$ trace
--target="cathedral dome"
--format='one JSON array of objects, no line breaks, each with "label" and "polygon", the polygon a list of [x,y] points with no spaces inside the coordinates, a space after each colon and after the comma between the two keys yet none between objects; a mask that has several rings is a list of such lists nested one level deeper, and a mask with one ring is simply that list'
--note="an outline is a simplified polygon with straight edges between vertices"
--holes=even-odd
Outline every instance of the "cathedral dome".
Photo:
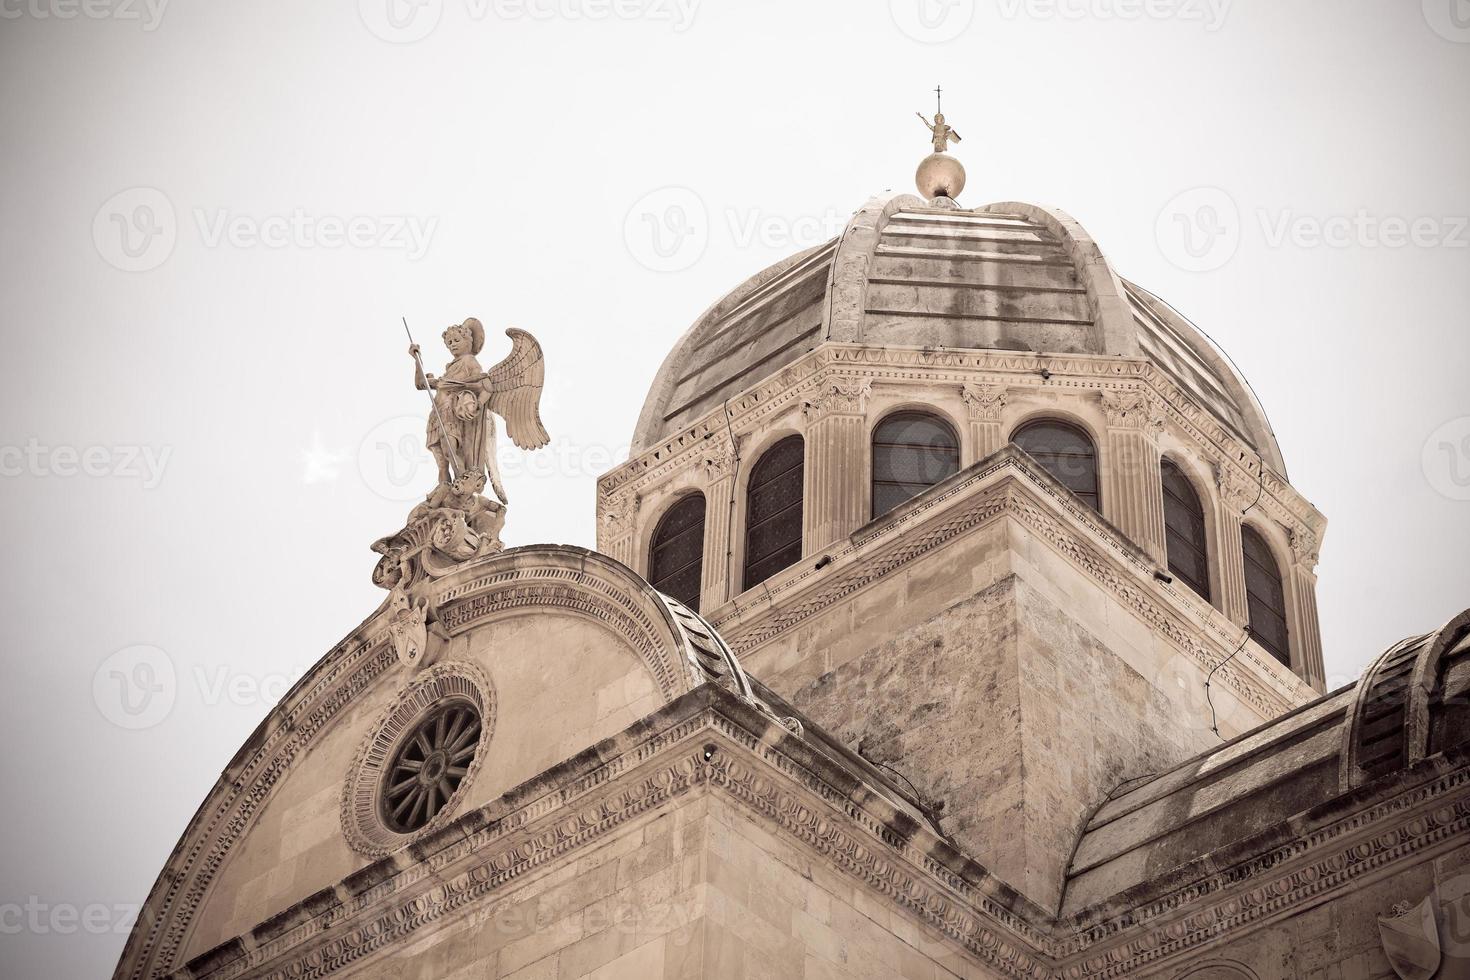
[{"label": "cathedral dome", "polygon": [[943,208],[908,193],[875,196],[856,213],[838,239],[797,254],[753,276],[708,309],[680,339],[662,365],[644,405],[633,440],[633,453],[638,455],[823,343],[1113,356],[1151,361],[1277,472],[1285,475],[1284,463],[1264,410],[1226,356],[1198,329],[1153,293],[1121,278],[1086,231],[1065,212],[1023,203],[997,203],[974,209]]}]

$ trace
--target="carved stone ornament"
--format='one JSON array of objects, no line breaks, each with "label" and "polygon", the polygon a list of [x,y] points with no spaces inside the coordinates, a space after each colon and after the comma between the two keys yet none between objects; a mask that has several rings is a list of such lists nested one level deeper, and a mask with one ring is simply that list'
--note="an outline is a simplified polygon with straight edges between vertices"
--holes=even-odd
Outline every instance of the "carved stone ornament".
[{"label": "carved stone ornament", "polygon": [[872,383],[871,378],[838,377],[830,380],[820,388],[817,393],[803,404],[803,413],[809,422],[818,420],[832,414],[860,415],[865,412],[867,399],[871,393]]},{"label": "carved stone ornament", "polygon": [[1434,897],[1432,893],[1414,906],[1406,902],[1396,903],[1388,917],[1378,917],[1379,934],[1385,954],[1400,980],[1431,980],[1441,964],[1442,953],[1434,908]]},{"label": "carved stone ornament", "polygon": [[439,485],[410,514],[406,525],[402,529],[375,542],[371,549],[381,556],[373,572],[373,582],[381,588],[408,590],[424,582],[449,574],[465,562],[501,551],[504,547],[499,535],[505,521],[505,505],[482,495],[485,478],[481,476],[461,476],[452,483]]},{"label": "carved stone ornament", "polygon": [[389,600],[389,630],[392,643],[400,662],[411,669],[427,666],[432,662],[428,618],[429,603],[426,597],[411,598],[403,589],[394,589]]},{"label": "carved stone ornament", "polygon": [[627,492],[617,492],[605,498],[601,508],[600,520],[605,534],[610,538],[616,538],[632,530],[635,516],[641,504],[641,495]]},{"label": "carved stone ornament", "polygon": [[961,395],[968,408],[970,419],[974,421],[999,422],[1006,403],[1006,387],[1001,385],[965,383],[961,388]]},{"label": "carved stone ornament", "polygon": [[[374,585],[408,594],[426,582],[449,574],[463,563],[504,550],[500,535],[505,519],[507,497],[497,465],[496,416],[501,417],[514,444],[530,451],[547,446],[550,439],[539,417],[539,400],[544,378],[544,359],[541,347],[530,333],[513,328],[506,331],[512,342],[511,353],[489,371],[482,370],[477,358],[486,338],[480,320],[469,318],[444,330],[443,340],[452,357],[441,378],[425,372],[417,344],[408,349],[415,362],[415,386],[430,393],[432,405],[427,417],[426,445],[438,464],[439,484],[410,513],[404,528],[373,543],[372,550],[381,556],[372,574]],[[483,495],[488,483],[498,500]]]},{"label": "carved stone ornament", "polygon": [[707,479],[710,483],[714,483],[733,474],[735,467],[736,455],[732,447],[727,441],[719,440],[711,440],[711,444],[706,451],[703,461]]},{"label": "carved stone ornament", "polygon": [[1216,481],[1222,502],[1230,509],[1240,513],[1244,512],[1261,494],[1261,488],[1258,482],[1231,466],[1217,464],[1215,468]]},{"label": "carved stone ornament", "polygon": [[1310,528],[1300,527],[1293,529],[1291,533],[1291,546],[1296,559],[1308,569],[1315,568],[1319,560],[1320,539],[1318,534]]},{"label": "carved stone ornament", "polygon": [[1102,394],[1102,407],[1109,427],[1153,431],[1158,431],[1163,428],[1165,417],[1162,407],[1146,392],[1139,390],[1111,391],[1106,389]]}]

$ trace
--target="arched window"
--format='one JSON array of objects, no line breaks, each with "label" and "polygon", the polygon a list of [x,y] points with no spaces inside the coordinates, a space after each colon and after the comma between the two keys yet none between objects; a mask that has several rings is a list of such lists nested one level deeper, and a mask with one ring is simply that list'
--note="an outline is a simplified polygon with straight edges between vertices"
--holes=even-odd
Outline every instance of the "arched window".
[{"label": "arched window", "polygon": [[705,516],[705,497],[699,493],[692,493],[678,500],[661,518],[652,537],[649,580],[656,589],[698,612],[701,587]]},{"label": "arched window", "polygon": [[1085,432],[1073,425],[1056,420],[1044,419],[1027,424],[1015,432],[1011,441],[1029,454],[1049,473],[1094,509],[1099,509],[1099,500],[1096,451],[1093,442]]},{"label": "arched window", "polygon": [[1207,601],[1211,598],[1209,575],[1207,533],[1202,503],[1191,482],[1172,460],[1164,458],[1161,463],[1167,562],[1170,574],[1182,581]]},{"label": "arched window", "polygon": [[752,468],[747,487],[744,587],[748,589],[799,560],[802,548],[804,452],[804,442],[801,436],[790,436],[773,445]]},{"label": "arched window", "polygon": [[959,467],[958,441],[951,427],[934,415],[906,410],[888,416],[875,428],[872,438],[872,515],[878,517],[957,472]]},{"label": "arched window", "polygon": [[1284,665],[1290,666],[1289,641],[1282,577],[1273,552],[1262,536],[1250,526],[1242,526],[1242,547],[1248,606],[1250,636]]}]

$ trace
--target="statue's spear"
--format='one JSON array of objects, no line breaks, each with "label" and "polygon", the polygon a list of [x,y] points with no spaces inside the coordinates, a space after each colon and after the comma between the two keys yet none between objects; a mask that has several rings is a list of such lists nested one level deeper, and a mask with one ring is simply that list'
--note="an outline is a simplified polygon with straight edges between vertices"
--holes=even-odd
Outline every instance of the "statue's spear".
[{"label": "statue's spear", "polygon": [[[431,409],[434,417],[441,431],[441,442],[448,456],[451,483],[456,477],[458,472],[462,469],[453,450],[453,444],[438,408],[435,393],[432,389],[426,389],[431,401]],[[401,319],[412,348],[419,374],[426,377],[423,364],[404,315]]]}]

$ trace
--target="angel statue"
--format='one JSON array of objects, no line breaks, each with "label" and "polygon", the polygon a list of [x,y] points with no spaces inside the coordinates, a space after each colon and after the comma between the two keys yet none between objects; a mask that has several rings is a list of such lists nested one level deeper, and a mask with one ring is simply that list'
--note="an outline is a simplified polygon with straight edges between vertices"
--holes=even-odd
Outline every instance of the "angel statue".
[{"label": "angel statue", "polygon": [[947,151],[949,142],[961,142],[961,136],[945,122],[945,118],[942,112],[936,112],[933,123],[929,122],[921,113],[916,113],[932,134],[934,153],[943,153]]},{"label": "angel statue", "polygon": [[475,356],[483,349],[485,334],[481,322],[474,317],[448,327],[441,336],[453,358],[440,377],[424,372],[418,344],[412,344],[408,351],[415,360],[415,387],[433,392],[433,407],[427,421],[427,446],[438,464],[438,478],[441,485],[487,480],[501,503],[509,502],[497,463],[495,415],[503,417],[510,438],[518,448],[532,450],[544,447],[550,441],[539,415],[539,401],[544,379],[544,361],[541,346],[530,333],[513,327],[505,331],[512,342],[510,354],[486,373]]}]

